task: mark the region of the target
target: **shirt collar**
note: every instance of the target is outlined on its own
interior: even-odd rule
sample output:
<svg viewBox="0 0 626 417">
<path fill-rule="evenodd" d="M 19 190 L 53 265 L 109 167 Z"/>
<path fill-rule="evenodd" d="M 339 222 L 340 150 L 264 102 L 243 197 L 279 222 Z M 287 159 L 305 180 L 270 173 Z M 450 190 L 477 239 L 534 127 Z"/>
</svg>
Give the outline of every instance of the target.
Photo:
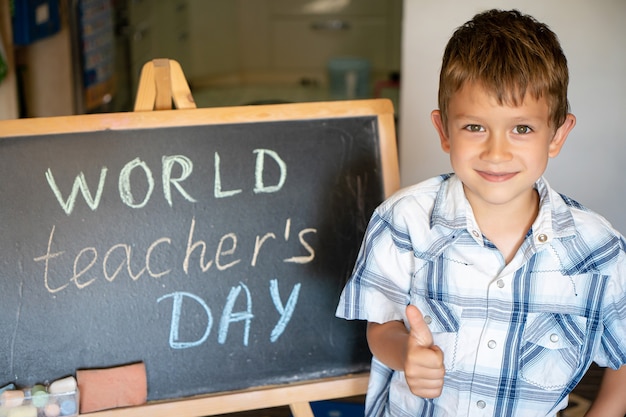
<svg viewBox="0 0 626 417">
<path fill-rule="evenodd" d="M 435 199 L 430 221 L 430 228 L 442 227 L 451 231 L 465 229 L 479 245 L 484 245 L 483 237 L 468 200 L 465 196 L 462 183 L 457 176 L 453 174 L 445 177 Z M 540 205 L 538 215 L 532 226 L 532 239 L 534 246 L 539 247 L 549 243 L 556 238 L 568 238 L 575 235 L 575 230 L 573 217 L 568 207 L 559 194 L 552 190 L 545 178 L 541 177 L 537 181 L 535 185 L 539 195 Z"/>
</svg>

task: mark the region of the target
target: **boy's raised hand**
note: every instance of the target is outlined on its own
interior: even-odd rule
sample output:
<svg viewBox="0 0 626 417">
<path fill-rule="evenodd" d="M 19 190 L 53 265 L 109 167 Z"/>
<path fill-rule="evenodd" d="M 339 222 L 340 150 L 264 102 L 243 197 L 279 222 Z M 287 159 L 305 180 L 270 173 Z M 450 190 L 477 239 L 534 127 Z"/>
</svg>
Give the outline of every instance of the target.
<svg viewBox="0 0 626 417">
<path fill-rule="evenodd" d="M 432 334 L 421 313 L 417 307 L 410 305 L 406 309 L 406 314 L 410 328 L 410 332 L 407 344 L 407 352 L 404 369 L 406 380 L 413 394 L 425 398 L 437 398 L 441 393 L 443 386 L 445 371 L 443 360 L 443 353 L 439 347 L 433 344 L 433 339 Z"/>
</svg>

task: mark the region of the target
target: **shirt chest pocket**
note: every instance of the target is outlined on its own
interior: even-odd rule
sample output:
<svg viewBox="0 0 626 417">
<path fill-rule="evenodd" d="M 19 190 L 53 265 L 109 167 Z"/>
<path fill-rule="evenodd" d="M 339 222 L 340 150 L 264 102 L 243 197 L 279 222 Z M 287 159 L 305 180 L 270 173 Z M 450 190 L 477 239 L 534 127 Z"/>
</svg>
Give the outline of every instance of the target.
<svg viewBox="0 0 626 417">
<path fill-rule="evenodd" d="M 421 312 L 425 321 L 428 325 L 433 337 L 433 342 L 444 352 L 444 364 L 446 371 L 452 371 L 455 367 L 456 354 L 458 346 L 458 338 L 459 324 L 462 311 L 459 307 L 445 303 L 439 300 L 427 299 L 419 297 L 415 297 L 412 302 Z"/>
<path fill-rule="evenodd" d="M 521 379 L 533 385 L 549 390 L 560 389 L 569 384 L 580 363 L 586 327 L 586 318 L 581 316 L 547 313 L 529 313 L 524 331 L 520 354 L 520 375 Z"/>
</svg>

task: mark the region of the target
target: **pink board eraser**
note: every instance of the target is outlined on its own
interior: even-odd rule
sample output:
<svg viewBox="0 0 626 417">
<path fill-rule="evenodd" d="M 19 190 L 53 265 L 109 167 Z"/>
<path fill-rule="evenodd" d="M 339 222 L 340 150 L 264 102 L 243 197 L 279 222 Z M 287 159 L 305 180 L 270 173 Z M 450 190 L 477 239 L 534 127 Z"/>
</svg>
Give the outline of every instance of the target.
<svg viewBox="0 0 626 417">
<path fill-rule="evenodd" d="M 145 404 L 147 400 L 147 376 L 144 362 L 110 368 L 77 370 L 76 378 L 80 395 L 80 413 L 87 413 L 100 410 Z"/>
</svg>

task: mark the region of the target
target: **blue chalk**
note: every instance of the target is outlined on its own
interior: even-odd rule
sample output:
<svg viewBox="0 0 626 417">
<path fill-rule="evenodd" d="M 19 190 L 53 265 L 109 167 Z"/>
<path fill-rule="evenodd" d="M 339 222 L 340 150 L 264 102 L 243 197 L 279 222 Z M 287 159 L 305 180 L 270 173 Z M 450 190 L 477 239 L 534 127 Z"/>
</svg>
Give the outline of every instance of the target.
<svg viewBox="0 0 626 417">
<path fill-rule="evenodd" d="M 60 403 L 60 407 L 61 415 L 63 416 L 67 416 L 76 414 L 77 410 L 76 401 L 74 400 L 65 400 Z"/>
<path fill-rule="evenodd" d="M 10 390 L 15 390 L 16 388 L 14 384 L 12 383 L 9 384 L 1 388 L 0 389 L 0 394 L 5 391 Z"/>
</svg>

